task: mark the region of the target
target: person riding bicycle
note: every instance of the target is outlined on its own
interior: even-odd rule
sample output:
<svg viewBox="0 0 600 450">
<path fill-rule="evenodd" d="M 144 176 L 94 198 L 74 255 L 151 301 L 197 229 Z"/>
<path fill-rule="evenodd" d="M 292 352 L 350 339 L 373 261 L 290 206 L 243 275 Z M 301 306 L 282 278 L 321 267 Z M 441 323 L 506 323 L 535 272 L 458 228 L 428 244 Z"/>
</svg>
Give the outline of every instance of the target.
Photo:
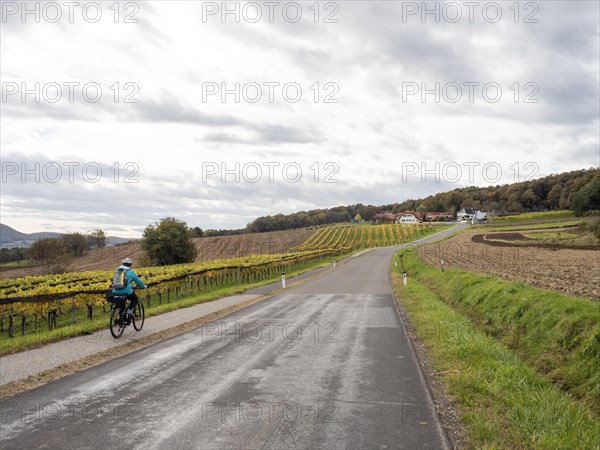
<svg viewBox="0 0 600 450">
<path fill-rule="evenodd" d="M 116 295 L 126 296 L 126 298 L 130 300 L 127 311 L 128 316 L 133 317 L 134 315 L 134 309 L 140 301 L 135 293 L 132 282 L 135 282 L 137 288 L 145 289 L 146 285 L 144 283 L 131 268 L 133 261 L 129 258 L 127 258 L 122 261 L 122 265 L 116 269 L 125 271 L 125 275 L 127 278 L 126 286 L 122 289 L 112 289 L 113 294 Z"/>
</svg>

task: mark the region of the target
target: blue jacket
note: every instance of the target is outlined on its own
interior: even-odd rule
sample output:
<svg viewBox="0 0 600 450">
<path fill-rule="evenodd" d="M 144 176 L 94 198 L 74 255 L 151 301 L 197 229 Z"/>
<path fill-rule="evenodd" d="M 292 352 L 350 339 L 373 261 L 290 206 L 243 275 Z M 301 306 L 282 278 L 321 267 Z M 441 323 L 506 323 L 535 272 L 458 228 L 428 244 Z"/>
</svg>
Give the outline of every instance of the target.
<svg viewBox="0 0 600 450">
<path fill-rule="evenodd" d="M 128 281 L 127 286 L 123 289 L 114 289 L 112 290 L 114 294 L 129 294 L 133 293 L 133 286 L 132 282 L 136 282 L 136 287 L 143 289 L 147 288 L 146 287 L 142 280 L 138 277 L 134 270 L 126 266 L 121 265 L 118 269 L 126 269 L 126 274 Z"/>
</svg>

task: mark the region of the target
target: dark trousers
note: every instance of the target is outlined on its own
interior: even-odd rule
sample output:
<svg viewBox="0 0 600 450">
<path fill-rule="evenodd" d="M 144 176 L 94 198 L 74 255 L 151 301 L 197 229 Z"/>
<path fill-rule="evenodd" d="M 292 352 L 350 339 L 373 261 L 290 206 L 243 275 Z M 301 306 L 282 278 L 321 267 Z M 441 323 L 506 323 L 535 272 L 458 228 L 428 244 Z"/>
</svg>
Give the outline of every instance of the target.
<svg viewBox="0 0 600 450">
<path fill-rule="evenodd" d="M 128 309 L 134 310 L 134 309 L 137 305 L 139 302 L 139 300 L 135 292 L 135 291 L 133 292 L 127 296 L 127 300 L 128 298 L 130 302 L 128 306 Z"/>
</svg>

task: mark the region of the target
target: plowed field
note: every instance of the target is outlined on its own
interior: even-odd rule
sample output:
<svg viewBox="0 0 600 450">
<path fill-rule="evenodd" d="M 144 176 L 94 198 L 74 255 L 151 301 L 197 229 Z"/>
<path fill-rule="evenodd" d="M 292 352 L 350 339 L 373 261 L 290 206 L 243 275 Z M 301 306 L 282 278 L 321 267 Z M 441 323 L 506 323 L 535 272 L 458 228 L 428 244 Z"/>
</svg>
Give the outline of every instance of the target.
<svg viewBox="0 0 600 450">
<path fill-rule="evenodd" d="M 483 233 L 479 231 L 467 231 L 442 242 L 421 247 L 419 251 L 424 261 L 440 268 L 442 259 L 445 267 L 455 267 L 474 272 L 491 274 L 507 280 L 520 280 L 537 287 L 559 291 L 567 294 L 600 300 L 600 249 L 587 248 L 583 249 L 535 246 L 525 246 L 523 241 L 529 240 L 507 235 L 509 233 Z M 507 238 L 514 239 L 514 244 Z"/>
</svg>

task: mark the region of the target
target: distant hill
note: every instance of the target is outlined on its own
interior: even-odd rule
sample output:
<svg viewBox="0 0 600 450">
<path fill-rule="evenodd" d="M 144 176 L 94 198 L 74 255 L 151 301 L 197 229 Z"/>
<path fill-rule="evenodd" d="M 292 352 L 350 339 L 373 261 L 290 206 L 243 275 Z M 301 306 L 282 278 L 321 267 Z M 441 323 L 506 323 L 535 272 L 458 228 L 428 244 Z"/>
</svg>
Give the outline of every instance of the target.
<svg viewBox="0 0 600 450">
<path fill-rule="evenodd" d="M 26 248 L 32 245 L 36 241 L 43 238 L 54 238 L 62 236 L 62 233 L 54 232 L 50 232 L 22 233 L 7 225 L 0 223 L 0 248 L 22 247 Z M 127 242 L 128 242 L 132 239 L 113 236 L 107 236 L 106 241 L 107 246 L 110 246 Z"/>
</svg>

